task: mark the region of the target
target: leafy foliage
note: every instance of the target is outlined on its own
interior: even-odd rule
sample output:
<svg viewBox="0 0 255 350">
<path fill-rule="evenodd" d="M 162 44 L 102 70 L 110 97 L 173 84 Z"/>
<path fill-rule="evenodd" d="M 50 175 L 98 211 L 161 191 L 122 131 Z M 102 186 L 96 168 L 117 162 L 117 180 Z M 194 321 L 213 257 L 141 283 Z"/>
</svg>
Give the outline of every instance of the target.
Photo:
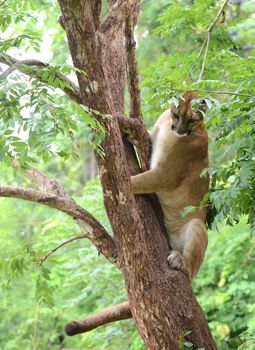
<svg viewBox="0 0 255 350">
<path fill-rule="evenodd" d="M 125 300 L 126 296 L 121 274 L 102 257 L 98 255 L 95 249 L 85 240 L 80 240 L 67 245 L 48 258 L 41 269 L 35 263 L 53 247 L 71 237 L 79 234 L 77 227 L 68 217 L 60 213 L 53 214 L 50 209 L 38 206 L 35 212 L 33 204 L 13 200 L 1 199 L 0 204 L 1 235 L 0 243 L 6 247 L 1 252 L 0 269 L 5 286 L 0 293 L 2 302 L 1 311 L 2 317 L 0 342 L 6 349 L 31 348 L 34 341 L 39 348 L 59 348 L 59 336 L 62 341 L 62 346 L 71 347 L 85 347 L 89 349 L 144 349 L 132 321 L 125 321 L 100 328 L 76 338 L 63 338 L 62 325 L 74 318 L 95 312 L 107 306 Z M 220 349 L 229 349 L 234 340 L 247 345 L 253 341 L 245 336 L 245 343 L 238 334 L 249 326 L 251 330 L 255 328 L 254 309 L 255 302 L 254 287 L 254 239 L 250 240 L 247 226 L 242 222 L 232 228 L 222 226 L 219 232 L 210 232 L 209 246 L 204 264 L 194 283 L 194 290 L 207 316 L 211 328 L 218 342 L 223 344 Z M 97 180 L 89 183 L 83 191 L 80 204 L 90 209 L 91 213 L 97 217 L 106 228 L 110 229 L 105 213 L 99 184 Z M 13 273 L 11 283 L 5 284 Z M 20 331 L 15 333 L 13 325 Z M 2 166 L 1 173 L 7 172 Z M 223 343 L 225 337 L 230 339 Z"/>
<path fill-rule="evenodd" d="M 194 292 L 198 295 L 198 299 L 206 313 L 210 326 L 218 340 L 223 340 L 225 336 L 234 337 L 249 326 L 251 329 L 255 329 L 254 318 L 254 274 L 254 239 L 250 240 L 247 226 L 242 223 L 246 220 L 242 220 L 242 222 L 231 228 L 226 226 L 221 227 L 220 232 L 215 231 L 210 233 L 209 242 L 209 248 L 206 254 L 206 259 L 197 277 L 194 282 Z"/>
<path fill-rule="evenodd" d="M 12 78 L 4 85 L 0 91 L 0 110 L 2 122 L 0 128 L 1 159 L 4 160 L 10 164 L 14 158 L 19 159 L 23 163 L 27 161 L 33 161 L 33 157 L 41 158 L 46 162 L 55 155 L 63 158 L 67 158 L 71 155 L 77 157 L 78 148 L 74 135 L 80 129 L 88 125 L 101 137 L 93 139 L 96 146 L 104 136 L 104 131 L 100 123 L 94 119 L 90 110 L 84 106 L 80 106 L 60 95 L 52 94 L 52 90 L 36 79 L 23 79 L 19 76 Z M 63 88 L 67 85 L 56 77 L 56 71 L 63 72 L 70 72 L 70 67 L 57 67 L 49 69 L 44 69 L 40 74 L 44 81 L 55 88 L 59 87 Z"/>
<path fill-rule="evenodd" d="M 255 117 L 254 101 L 255 91 L 254 77 L 255 65 L 254 61 L 255 29 L 254 18 L 255 5 L 253 0 L 242 1 L 227 6 L 225 19 L 216 24 L 211 34 L 208 53 L 199 53 L 205 39 L 207 29 L 219 10 L 222 2 L 211 0 L 157 0 L 141 1 L 141 18 L 137 26 L 138 56 L 142 81 L 143 107 L 146 121 L 150 126 L 162 111 L 185 90 L 199 90 L 199 97 L 205 98 L 208 108 L 206 123 L 209 131 L 211 164 L 203 173 L 210 172 L 212 185 L 207 199 L 216 212 L 207 255 L 203 268 L 194 282 L 194 288 L 221 350 L 228 349 L 255 349 L 254 288 L 254 239 L 250 239 L 245 221 L 249 221 L 251 233 L 254 233 L 255 211 L 254 155 L 255 147 L 254 127 Z M 53 247 L 66 240 L 79 234 L 77 226 L 62 213 L 53 213 L 49 208 L 12 200 L 0 199 L 0 245 L 5 248 L 0 251 L 1 297 L 0 347 L 7 350 L 24 349 L 57 349 L 65 347 L 108 350 L 115 349 L 139 350 L 144 348 L 132 320 L 109 325 L 74 338 L 65 338 L 62 325 L 75 318 L 84 316 L 126 299 L 123 281 L 120 273 L 104 260 L 86 240 L 80 240 L 69 244 L 49 257 L 41 268 L 37 262 Z M 0 83 L 0 157 L 1 183 L 24 185 L 23 180 L 8 167 L 15 157 L 24 165 L 44 160 L 40 167 L 57 178 L 78 197 L 77 201 L 94 215 L 110 230 L 103 206 L 101 190 L 97 179 L 84 187 L 83 155 L 89 153 L 87 138 L 96 146 L 103 136 L 103 129 L 92 117 L 90 111 L 69 101 L 62 93 L 62 88 L 71 88 L 55 75 L 59 72 L 75 80 L 75 69 L 71 66 L 64 32 L 56 23 L 59 12 L 57 1 L 8 0 L 0 8 L 0 51 L 18 58 L 41 58 L 42 52 L 50 66 L 38 69 L 24 67 Z M 194 347 L 183 334 L 182 345 L 186 350 Z M 205 64 L 203 79 L 199 80 L 203 60 Z M 97 136 L 86 128 L 88 124 L 92 126 Z"/>
<path fill-rule="evenodd" d="M 182 91 L 197 90 L 200 97 L 205 99 L 209 110 L 206 116 L 206 122 L 211 139 L 211 163 L 208 171 L 212 178 L 212 183 L 210 201 L 214 218 L 214 227 L 226 219 L 228 224 L 232 225 L 239 221 L 240 215 L 247 215 L 247 219 L 250 225 L 252 235 L 254 231 L 254 205 L 255 201 L 254 192 L 255 185 L 254 174 L 255 169 L 254 152 L 255 145 L 254 116 L 255 84 L 254 76 L 255 66 L 254 56 L 249 56 L 247 52 L 241 50 L 244 38 L 241 28 L 248 25 L 255 9 L 254 1 L 241 2 L 238 6 L 229 5 L 226 9 L 225 19 L 224 23 L 218 23 L 212 30 L 208 53 L 205 49 L 199 53 L 206 37 L 206 32 L 216 15 L 220 7 L 219 2 L 195 0 L 191 3 L 187 1 L 164 1 L 163 11 L 159 16 L 159 25 L 154 31 L 154 35 L 168 41 L 169 52 L 161 54 L 155 62 L 143 69 L 143 90 L 146 98 L 145 113 L 158 114 L 168 107 L 167 102 L 180 95 Z M 198 79 L 204 61 L 205 69 L 202 80 Z M 249 43 L 254 43 L 254 38 L 248 37 Z"/>
<path fill-rule="evenodd" d="M 77 348 L 82 347 L 89 349 L 108 349 L 117 348 L 138 350 L 143 348 L 134 324 L 132 320 L 108 326 L 75 338 L 64 338 L 63 325 L 74 318 L 81 317 L 99 310 L 109 305 L 118 303 L 126 299 L 125 287 L 120 272 L 97 253 L 94 247 L 86 240 L 81 240 L 68 244 L 49 257 L 41 268 L 36 265 L 40 256 L 44 256 L 51 248 L 71 237 L 79 234 L 77 226 L 65 215 L 61 213 L 53 213 L 49 208 L 39 207 L 35 212 L 33 204 L 25 202 L 18 202 L 14 200 L 0 199 L 0 218 L 2 226 L 0 238 L 1 246 L 5 244 L 5 250 L 0 252 L 0 269 L 4 285 L 1 289 L 0 293 L 2 301 L 1 308 L 2 320 L 0 324 L 0 347 L 7 349 L 44 349 L 48 348 L 57 349 L 61 346 Z M 109 229 L 109 224 L 106 218 L 99 182 L 96 180 L 87 185 L 79 201 Z M 20 226 L 21 221 L 23 227 L 20 233 Z M 14 215 L 14 210 L 21 215 Z M 3 166 L 0 171 L 5 172 Z M 19 329 L 17 334 L 14 329 Z"/>
<path fill-rule="evenodd" d="M 43 159 L 44 163 L 57 156 L 65 159 L 72 156 L 77 158 L 79 146 L 75 137 L 79 129 L 93 130 L 94 137 L 90 137 L 91 142 L 96 148 L 104 136 L 104 131 L 100 123 L 94 119 L 90 110 L 84 106 L 79 106 L 63 96 L 62 89 L 72 89 L 71 85 L 61 79 L 61 74 L 75 77 L 76 69 L 66 64 L 52 64 L 51 66 L 39 67 L 22 65 L 18 67 L 20 71 L 8 76 L 0 87 L 0 159 L 10 164 L 14 159 L 18 159 L 22 165 Z M 40 41 L 46 31 L 42 28 L 33 35 L 27 34 L 41 21 L 46 21 L 45 14 L 45 4 L 50 12 L 56 10 L 56 3 L 46 2 L 42 4 L 39 0 L 36 7 L 33 1 L 10 2 L 0 7 L 1 29 L 5 35 L 0 43 L 0 50 L 3 56 L 5 51 L 11 51 L 15 48 L 20 48 L 19 52 L 25 53 L 29 47 L 23 41 L 30 40 L 33 44 L 30 49 L 32 55 L 41 48 L 37 36 L 41 34 Z M 12 34 L 18 31 L 22 34 L 12 37 Z M 22 31 L 19 25 L 22 21 Z"/>
</svg>

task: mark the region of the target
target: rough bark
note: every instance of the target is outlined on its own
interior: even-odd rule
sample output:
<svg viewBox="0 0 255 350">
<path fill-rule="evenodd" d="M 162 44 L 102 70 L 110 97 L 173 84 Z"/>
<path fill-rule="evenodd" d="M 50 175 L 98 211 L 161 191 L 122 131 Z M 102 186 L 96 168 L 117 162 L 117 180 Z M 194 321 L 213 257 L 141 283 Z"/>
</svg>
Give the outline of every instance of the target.
<svg viewBox="0 0 255 350">
<path fill-rule="evenodd" d="M 110 11 L 104 22 L 99 25 L 93 15 L 94 1 L 90 0 L 84 1 L 59 0 L 62 14 L 62 22 L 67 34 L 70 50 L 74 64 L 78 68 L 86 71 L 87 75 L 77 74 L 83 103 L 88 104 L 92 108 L 112 116 L 112 120 L 106 119 L 102 121 L 106 134 L 106 138 L 102 144 L 105 154 L 103 158 L 96 153 L 97 162 L 104 195 L 105 206 L 112 228 L 118 254 L 124 275 L 130 308 L 144 342 L 148 349 L 179 349 L 178 342 L 186 331 L 191 331 L 190 335 L 186 338 L 193 343 L 195 348 L 216 349 L 214 341 L 211 335 L 203 313 L 194 296 L 188 281 L 182 273 L 169 269 L 167 262 L 168 246 L 158 221 L 156 213 L 150 200 L 149 196 L 138 196 L 135 201 L 132 191 L 129 176 L 138 171 L 134 152 L 129 150 L 126 155 L 118 123 L 118 115 L 124 113 L 124 98 L 126 51 L 124 43 L 125 33 L 124 24 L 135 8 L 137 1 L 127 0 L 110 1 Z"/>
</svg>

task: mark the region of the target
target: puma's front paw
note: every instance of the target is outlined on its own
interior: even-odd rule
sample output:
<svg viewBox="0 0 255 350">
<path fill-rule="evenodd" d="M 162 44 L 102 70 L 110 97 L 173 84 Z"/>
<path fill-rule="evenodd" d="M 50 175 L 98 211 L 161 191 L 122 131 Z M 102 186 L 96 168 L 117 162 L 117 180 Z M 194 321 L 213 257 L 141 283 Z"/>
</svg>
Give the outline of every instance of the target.
<svg viewBox="0 0 255 350">
<path fill-rule="evenodd" d="M 167 259 L 168 262 L 170 267 L 175 270 L 178 270 L 182 272 L 188 277 L 189 277 L 189 274 L 186 265 L 182 256 L 178 251 L 171 251 L 168 256 Z"/>
</svg>

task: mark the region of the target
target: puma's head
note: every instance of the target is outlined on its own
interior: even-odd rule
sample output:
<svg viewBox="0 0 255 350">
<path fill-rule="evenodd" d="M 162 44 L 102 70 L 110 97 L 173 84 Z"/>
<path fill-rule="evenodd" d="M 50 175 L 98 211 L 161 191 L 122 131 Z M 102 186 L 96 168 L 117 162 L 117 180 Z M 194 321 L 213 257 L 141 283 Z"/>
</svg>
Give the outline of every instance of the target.
<svg viewBox="0 0 255 350">
<path fill-rule="evenodd" d="M 197 95 L 193 92 L 188 92 L 183 95 L 184 96 L 180 99 L 178 108 L 172 105 L 171 107 L 172 129 L 174 131 L 181 136 L 190 135 L 198 126 L 203 120 L 203 112 L 199 110 L 195 111 L 192 110 L 191 102 Z"/>
</svg>

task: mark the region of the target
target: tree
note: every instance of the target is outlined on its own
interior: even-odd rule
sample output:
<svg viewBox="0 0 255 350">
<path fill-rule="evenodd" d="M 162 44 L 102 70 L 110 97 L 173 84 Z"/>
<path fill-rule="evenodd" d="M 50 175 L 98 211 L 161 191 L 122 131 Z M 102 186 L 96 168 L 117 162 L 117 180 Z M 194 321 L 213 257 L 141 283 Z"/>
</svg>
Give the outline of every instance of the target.
<svg viewBox="0 0 255 350">
<path fill-rule="evenodd" d="M 61 15 L 60 22 L 67 35 L 70 51 L 76 70 L 79 86 L 77 86 L 60 73 L 56 72 L 55 77 L 63 91 L 75 102 L 89 107 L 94 119 L 105 129 L 105 137 L 101 144 L 101 152 L 95 151 L 96 158 L 103 190 L 105 204 L 113 232 L 112 238 L 95 218 L 82 208 L 67 194 L 59 183 L 34 168 L 26 169 L 25 176 L 30 179 L 37 189 L 0 186 L 0 196 L 20 198 L 44 204 L 69 214 L 81 228 L 83 233 L 109 261 L 117 265 L 124 275 L 129 302 L 114 309 L 115 315 L 106 310 L 100 315 L 100 319 L 93 317 L 94 327 L 110 320 L 133 316 L 136 322 L 147 349 L 177 349 L 182 339 L 188 340 L 197 348 L 215 349 L 216 347 L 201 309 L 197 303 L 187 279 L 179 272 L 170 270 L 166 259 L 168 251 L 167 243 L 158 220 L 159 211 L 148 196 L 138 196 L 135 202 L 129 179 L 131 175 L 148 168 L 149 148 L 149 139 L 142 118 L 133 33 L 138 13 L 138 2 L 134 0 L 109 0 L 109 10 L 105 19 L 101 20 L 101 2 L 93 0 L 79 1 L 60 0 Z M 1 61 L 11 67 L 1 76 L 6 77 L 13 69 L 19 69 L 43 82 L 47 81 L 42 71 L 51 68 L 39 61 L 30 60 L 19 61 L 6 54 L 1 54 Z M 130 98 L 130 118 L 124 116 L 124 98 L 126 65 Z M 74 334 L 86 330 L 86 321 L 71 322 L 67 327 L 67 333 Z M 133 147 L 126 138 L 127 133 L 137 147 L 141 166 L 139 170 Z M 19 169 L 19 163 L 14 165 Z"/>
</svg>

